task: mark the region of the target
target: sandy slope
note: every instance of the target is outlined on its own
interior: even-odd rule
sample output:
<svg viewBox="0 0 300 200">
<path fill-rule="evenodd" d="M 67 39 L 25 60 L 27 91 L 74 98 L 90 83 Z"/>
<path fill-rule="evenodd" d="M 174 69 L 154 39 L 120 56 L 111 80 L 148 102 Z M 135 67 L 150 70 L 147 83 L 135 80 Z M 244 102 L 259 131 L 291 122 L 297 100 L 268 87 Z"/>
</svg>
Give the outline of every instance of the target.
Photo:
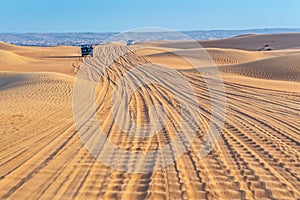
<svg viewBox="0 0 300 200">
<path fill-rule="evenodd" d="M 241 75 L 249 77 L 278 80 L 295 81 L 300 82 L 300 54 L 294 54 L 296 55 L 291 55 L 261 60 L 253 62 L 246 63 L 230 66 L 220 67 L 221 71 L 228 73 Z"/>
<path fill-rule="evenodd" d="M 10 51 L 2 50 L 0 50 L 0 59 L 2 64 L 7 66 L 8 65 L 24 65 L 28 63 L 33 63 L 37 60 L 35 60 L 31 58 L 19 55 Z"/>
<path fill-rule="evenodd" d="M 0 43 L 0 70 L 4 71 L 25 72 L 57 72 L 66 74 L 70 75 L 74 75 L 74 65 L 77 66 L 77 61 L 80 57 L 80 49 L 75 47 L 67 47 L 63 46 L 59 47 L 21 47 L 1 42 Z"/>
<path fill-rule="evenodd" d="M 167 66 L 171 66 L 172 68 L 181 69 L 188 69 L 193 67 L 183 57 L 182 59 L 181 55 L 186 55 L 189 59 L 188 61 L 193 60 L 197 63 L 199 63 L 198 67 L 203 67 L 211 65 L 211 60 L 206 62 L 204 61 L 208 54 L 199 55 L 200 49 L 176 50 L 178 49 L 164 49 L 165 51 L 160 49 L 155 51 L 150 48 L 146 49 L 142 48 L 142 49 L 137 50 L 137 54 L 144 57 L 153 63 L 160 64 Z M 239 64 L 241 63 L 254 61 L 262 59 L 274 57 L 274 55 L 270 53 L 262 52 L 252 52 L 240 50 L 230 49 L 211 48 L 207 48 L 206 51 L 209 54 L 216 65 L 235 64 Z M 279 53 L 279 55 L 283 54 L 283 52 Z"/>
<path fill-rule="evenodd" d="M 169 90 L 152 84 L 134 93 L 129 105 L 132 118 L 140 125 L 150 120 L 149 111 L 152 103 L 159 103 L 167 110 L 168 118 L 164 131 L 145 140 L 133 138 L 119 129 L 111 114 L 111 99 L 115 84 L 125 72 L 137 65 L 151 62 L 181 69 L 193 87 L 199 99 L 201 122 L 196 125 L 191 122 L 190 126 L 195 126 L 197 138 L 189 150 L 175 162 L 164 169 L 149 173 L 125 173 L 106 166 L 93 158 L 83 145 L 76 131 L 72 114 L 72 95 L 75 78 L 73 72 L 67 70 L 70 62 L 77 62 L 79 58 L 55 59 L 49 61 L 56 65 L 60 62 L 65 62 L 61 72 L 47 64 L 43 64 L 41 56 L 44 52 L 57 53 L 55 48 L 14 47 L 1 44 L 2 55 L 7 61 L 7 68 L 4 61 L 0 61 L 2 72 L 0 72 L 0 138 L 0 198 L 23 199 L 53 198 L 70 199 L 146 199 L 300 199 L 300 152 L 300 109 L 299 56 L 296 52 L 283 49 L 277 52 L 251 52 L 231 49 L 227 50 L 222 47 L 207 50 L 215 61 L 219 62 L 227 95 L 227 117 L 220 139 L 214 149 L 205 159 L 199 160 L 197 152 L 200 148 L 200 142 L 207 130 L 207 125 L 210 119 L 210 104 L 209 93 L 203 78 L 185 63 L 170 52 L 171 48 L 157 49 L 154 42 L 151 48 L 132 52 L 116 60 L 103 74 L 96 91 L 95 103 L 97 110 L 97 119 L 107 133 L 111 142 L 123 149 L 130 151 L 148 151 L 160 148 L 170 142 L 176 132 L 176 124 L 180 122 L 177 101 Z M 88 68 L 83 69 L 91 78 L 98 79 L 100 70 L 95 73 L 90 69 L 101 66 L 127 46 L 117 44 L 98 47 L 102 57 L 100 61 L 87 60 Z M 107 154 L 111 162 L 130 169 L 140 166 L 129 163 L 131 158 L 119 159 L 113 150 Z M 18 62 L 9 58 L 24 58 L 26 67 L 12 70 L 9 63 Z M 66 55 L 73 55 L 76 50 L 70 47 L 55 47 L 64 49 Z M 150 169 L 160 164 L 158 161 L 152 165 L 145 165 Z M 36 68 L 30 67 L 37 60 L 40 66 Z M 231 40 L 243 42 L 245 36 Z M 144 72 L 153 79 L 157 74 Z M 170 78 L 166 75 L 158 78 L 163 80 Z M 194 59 L 200 59 L 187 50 Z M 116 111 L 121 114 L 124 110 L 120 108 Z M 143 81 L 139 76 L 134 81 Z M 289 39 L 279 39 L 285 42 Z"/>
</svg>

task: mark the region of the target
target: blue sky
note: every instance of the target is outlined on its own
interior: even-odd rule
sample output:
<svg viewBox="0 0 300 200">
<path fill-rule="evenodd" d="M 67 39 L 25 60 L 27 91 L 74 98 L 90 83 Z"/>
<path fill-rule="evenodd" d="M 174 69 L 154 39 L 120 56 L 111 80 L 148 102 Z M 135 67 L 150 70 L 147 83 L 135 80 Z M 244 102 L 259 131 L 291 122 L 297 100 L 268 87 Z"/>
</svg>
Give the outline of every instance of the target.
<svg viewBox="0 0 300 200">
<path fill-rule="evenodd" d="M 271 28 L 275 27 L 286 28 L 300 28 L 300 0 L 105 0 L 107 1 L 99 0 L 0 0 L 0 32 L 99 32 L 122 31 L 134 28 L 151 27 L 159 27 L 177 30 L 199 30 L 232 29 Z"/>
</svg>

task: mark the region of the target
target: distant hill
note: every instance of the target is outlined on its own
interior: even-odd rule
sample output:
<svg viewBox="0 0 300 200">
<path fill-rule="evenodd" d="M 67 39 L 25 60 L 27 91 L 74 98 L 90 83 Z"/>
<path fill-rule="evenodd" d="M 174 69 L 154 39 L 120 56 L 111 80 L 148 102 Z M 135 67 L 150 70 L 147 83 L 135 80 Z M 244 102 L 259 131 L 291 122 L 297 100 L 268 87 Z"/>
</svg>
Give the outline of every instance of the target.
<svg viewBox="0 0 300 200">
<path fill-rule="evenodd" d="M 86 43 L 98 44 L 103 42 L 109 38 L 117 34 L 118 33 L 0 33 L 0 41 L 18 45 L 23 46 L 60 46 L 64 45 L 69 46 L 75 46 Z M 287 33 L 300 32 L 300 28 L 272 28 L 270 29 L 260 29 L 238 30 L 216 30 L 202 31 L 203 30 L 186 31 L 180 32 L 186 35 L 191 39 L 200 40 L 206 40 L 227 38 L 241 35 L 254 34 L 260 34 L 283 33 Z M 146 33 L 150 36 L 147 37 L 147 41 L 156 40 L 161 40 L 170 39 L 169 35 L 160 34 L 156 34 Z M 138 41 L 146 41 L 144 40 L 139 40 L 138 35 L 135 39 Z M 174 40 L 179 40 L 180 38 L 174 36 Z"/>
</svg>

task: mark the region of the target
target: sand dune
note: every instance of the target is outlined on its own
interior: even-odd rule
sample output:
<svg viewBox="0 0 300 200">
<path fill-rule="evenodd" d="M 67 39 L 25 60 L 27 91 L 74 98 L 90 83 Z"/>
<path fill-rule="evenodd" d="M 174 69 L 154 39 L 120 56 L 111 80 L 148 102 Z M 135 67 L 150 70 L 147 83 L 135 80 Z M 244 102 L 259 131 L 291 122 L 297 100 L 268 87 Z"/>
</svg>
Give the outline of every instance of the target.
<svg viewBox="0 0 300 200">
<path fill-rule="evenodd" d="M 4 146 L 4 144 L 8 144 L 16 142 L 21 138 L 27 137 L 27 136 L 38 132 L 40 126 L 39 124 L 51 119 L 46 116 L 41 118 L 41 113 L 53 112 L 62 109 L 63 105 L 67 103 L 67 96 L 70 103 L 71 93 L 73 85 L 73 78 L 63 74 L 47 73 L 23 73 L 1 72 L 0 75 L 1 99 L 1 126 L 0 130 L 1 134 L 1 139 L 0 146 Z"/>
<path fill-rule="evenodd" d="M 1 64 L 6 65 L 25 65 L 30 62 L 34 62 L 35 60 L 31 58 L 23 56 L 18 55 L 10 51 L 2 50 L 0 50 L 0 56 Z"/>
<path fill-rule="evenodd" d="M 288 49 L 292 49 L 299 48 L 299 44 L 298 42 L 300 38 L 300 33 L 286 33 L 284 34 L 275 34 L 253 35 L 247 35 L 236 37 L 218 40 L 198 41 L 202 47 L 207 48 L 219 48 L 247 50 L 252 51 L 256 51 L 262 48 L 267 44 L 273 50 Z M 174 48 L 183 49 L 198 48 L 198 45 L 193 42 L 185 41 L 180 41 L 176 42 L 172 41 L 158 41 L 160 42 L 142 43 L 139 45 L 153 46 L 167 48 Z"/>
<path fill-rule="evenodd" d="M 7 43 L 3 42 L 0 41 L 0 49 L 3 50 L 13 51 L 22 49 L 22 47 Z"/>
<path fill-rule="evenodd" d="M 129 108 L 130 116 L 139 126 L 152 120 L 150 110 L 154 103 L 162 105 L 167 112 L 167 120 L 163 131 L 146 139 L 133 137 L 122 130 L 113 115 L 111 104 L 114 90 L 121 90 L 115 85 L 126 72 L 141 64 L 161 64 L 170 68 L 177 68 L 186 77 L 199 99 L 201 121 L 197 124 L 188 121 L 190 127 L 196 130 L 196 138 L 188 151 L 165 168 L 146 173 L 128 173 L 109 167 L 95 159 L 82 143 L 75 125 L 72 111 L 74 83 L 84 79 L 76 79 L 71 63 L 80 63 L 77 53 L 78 48 L 68 47 L 39 48 L 35 47 L 17 47 L 4 44 L 0 45 L 0 138 L 0 199 L 48 199 L 52 198 L 65 199 L 254 199 L 300 199 L 300 193 L 300 134 L 300 113 L 299 52 L 283 49 L 292 47 L 284 33 L 281 38 L 277 35 L 271 36 L 282 43 L 272 46 L 282 50 L 271 52 L 259 52 L 232 49 L 233 47 L 253 50 L 265 40 L 263 36 L 245 36 L 219 41 L 212 41 L 208 52 L 217 63 L 222 74 L 226 91 L 227 107 L 226 121 L 217 144 L 211 152 L 203 159 L 199 159 L 198 155 L 202 139 L 207 133 L 211 109 L 208 89 L 202 75 L 190 69 L 189 65 L 170 51 L 183 51 L 169 46 L 178 47 L 178 42 L 168 42 L 167 48 L 163 48 L 159 42 L 150 43 L 148 48 L 128 53 L 117 59 L 107 69 L 103 68 L 113 57 L 129 47 L 119 44 L 100 45 L 97 50 L 100 60 L 87 59 L 85 67 L 81 66 L 80 70 L 90 78 L 99 81 L 95 91 L 94 105 L 97 119 L 111 142 L 122 149 L 133 152 L 146 152 L 162 148 L 174 138 L 180 120 L 180 108 L 177 100 L 172 91 L 154 84 L 143 87 L 130 97 Z M 131 162 L 134 156 L 118 157 L 117 151 L 110 149 L 106 153 L 108 163 L 114 163 L 116 168 L 134 169 L 140 167 L 140 163 Z M 157 74 L 155 70 L 141 72 L 141 76 L 132 76 L 132 82 L 143 82 L 145 77 L 162 81 L 170 79 L 170 74 Z M 154 163 L 147 163 L 144 167 L 150 171 L 161 164 L 158 157 Z M 193 54 L 193 49 L 182 50 L 194 59 L 201 60 L 201 56 Z M 124 119 L 124 129 L 129 131 L 134 128 Z M 116 111 L 121 117 L 124 111 L 123 107 L 117 107 Z M 88 103 L 83 101 L 78 103 L 79 111 Z M 97 141 L 92 137 L 88 140 L 93 144 Z M 130 88 L 126 87 L 121 92 L 128 92 Z M 79 118 L 85 120 L 85 112 Z M 213 92 L 219 94 L 219 90 L 215 88 Z M 129 98 L 126 94 L 121 100 Z M 67 59 L 59 57 L 66 55 Z M 12 68 L 13 62 L 17 68 Z"/>
<path fill-rule="evenodd" d="M 62 73 L 70 75 L 74 75 L 74 66 L 77 66 L 80 58 L 80 50 L 76 47 L 63 47 L 65 46 L 57 47 L 21 47 L 1 42 L 0 45 L 0 70 L 4 71 L 25 72 L 55 72 Z"/>
<path fill-rule="evenodd" d="M 287 81 L 299 81 L 300 69 L 300 54 L 298 50 L 280 50 L 269 52 L 237 50 L 234 49 L 210 48 L 205 49 L 211 58 L 212 61 L 219 67 L 220 71 L 227 74 L 264 79 L 280 80 Z M 171 67 L 174 68 L 184 70 L 194 69 L 197 67 L 209 67 L 213 63 L 209 60 L 205 61 L 207 54 L 199 54 L 200 50 L 196 49 L 189 49 L 183 50 L 173 49 L 166 49 L 164 52 L 160 46 L 155 51 L 154 44 L 148 51 L 143 49 L 140 51 L 144 53 L 136 52 L 140 55 L 144 57 L 153 63 Z M 199 65 L 194 66 L 180 55 L 185 55 Z M 154 53 L 151 54 L 151 49 L 152 48 Z"/>
<path fill-rule="evenodd" d="M 194 67 L 200 67 L 210 66 L 212 63 L 212 61 L 217 65 L 234 64 L 238 64 L 267 58 L 274 57 L 273 53 L 257 52 L 253 52 L 240 50 L 230 49 L 211 48 L 205 49 L 206 53 L 199 54 L 202 50 L 198 49 L 178 50 L 165 49 L 165 50 L 159 49 L 149 48 L 149 50 L 142 49 L 137 51 L 137 54 L 144 57 L 149 60 L 153 63 L 160 64 L 167 66 L 171 66 L 177 69 L 187 69 L 193 67 L 181 55 L 185 55 L 191 60 L 195 60 L 194 63 L 198 63 L 199 65 Z M 206 58 L 207 58 L 207 52 L 211 58 L 212 59 L 205 62 Z M 279 51 L 276 56 L 283 54 L 283 52 L 279 53 Z"/>
<path fill-rule="evenodd" d="M 221 71 L 226 73 L 242 75 L 248 77 L 260 78 L 265 79 L 282 80 L 291 81 L 295 81 L 300 82 L 300 54 L 294 54 L 296 55 L 291 55 L 272 58 L 251 62 L 236 65 L 219 67 Z"/>
</svg>

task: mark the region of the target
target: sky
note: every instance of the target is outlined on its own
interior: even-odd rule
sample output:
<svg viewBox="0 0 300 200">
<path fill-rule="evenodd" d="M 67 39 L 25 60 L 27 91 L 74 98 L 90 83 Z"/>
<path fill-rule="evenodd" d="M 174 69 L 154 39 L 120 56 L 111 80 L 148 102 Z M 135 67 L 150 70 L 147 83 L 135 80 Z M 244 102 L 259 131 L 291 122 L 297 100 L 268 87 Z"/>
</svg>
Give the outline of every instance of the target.
<svg viewBox="0 0 300 200">
<path fill-rule="evenodd" d="M 176 30 L 230 30 L 260 28 L 300 28 L 300 0 L 104 0 L 0 0 L 0 32 L 4 33 L 19 32 L 115 32 L 124 31 L 136 28 L 153 27 L 158 27 Z"/>
</svg>

